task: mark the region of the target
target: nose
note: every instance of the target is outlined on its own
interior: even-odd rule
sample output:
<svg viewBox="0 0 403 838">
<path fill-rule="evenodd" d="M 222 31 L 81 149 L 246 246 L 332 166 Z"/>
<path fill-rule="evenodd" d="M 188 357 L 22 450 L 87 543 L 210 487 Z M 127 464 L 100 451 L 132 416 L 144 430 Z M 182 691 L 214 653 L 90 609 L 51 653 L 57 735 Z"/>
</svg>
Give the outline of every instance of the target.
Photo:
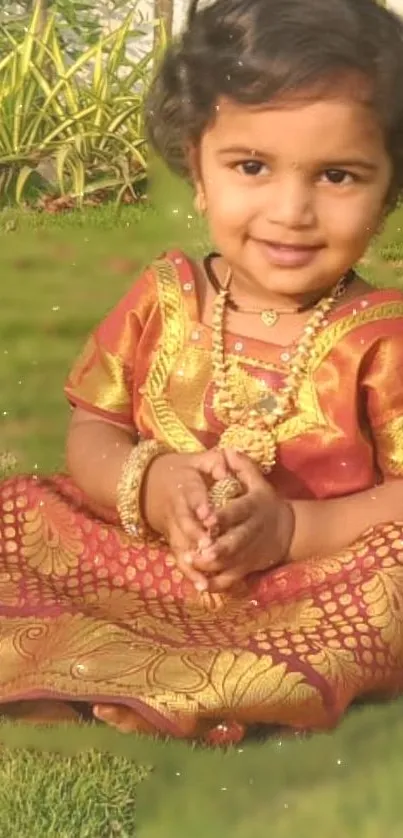
<svg viewBox="0 0 403 838">
<path fill-rule="evenodd" d="M 304 182 L 303 178 L 294 173 L 290 176 L 277 178 L 270 184 L 266 208 L 266 218 L 271 224 L 293 229 L 299 229 L 311 227 L 315 224 L 315 211 L 313 190 L 309 184 Z"/>
</svg>

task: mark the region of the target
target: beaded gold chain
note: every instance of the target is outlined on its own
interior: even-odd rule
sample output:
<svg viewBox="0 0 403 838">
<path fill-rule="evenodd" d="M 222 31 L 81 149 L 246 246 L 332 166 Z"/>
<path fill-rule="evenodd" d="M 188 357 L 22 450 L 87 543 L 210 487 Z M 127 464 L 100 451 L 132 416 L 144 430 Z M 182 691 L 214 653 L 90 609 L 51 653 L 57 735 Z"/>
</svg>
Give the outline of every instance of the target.
<svg viewBox="0 0 403 838">
<path fill-rule="evenodd" d="M 228 422 L 228 426 L 220 437 L 220 448 L 233 448 L 246 454 L 259 464 L 266 474 L 271 472 L 276 462 L 277 437 L 277 427 L 291 409 L 302 381 L 307 371 L 314 347 L 315 338 L 324 324 L 324 320 L 339 298 L 344 295 L 347 285 L 346 277 L 341 278 L 328 296 L 321 299 L 315 306 L 290 361 L 290 368 L 278 393 L 267 397 L 245 410 L 237 404 L 230 387 L 230 363 L 225 353 L 225 318 L 232 275 L 229 270 L 225 283 L 214 301 L 212 324 L 212 365 L 213 379 L 217 388 L 215 405 Z M 236 489 L 234 480 L 218 481 L 212 491 L 211 496 L 214 505 L 222 505 L 227 494 L 227 499 L 241 493 Z"/>
</svg>

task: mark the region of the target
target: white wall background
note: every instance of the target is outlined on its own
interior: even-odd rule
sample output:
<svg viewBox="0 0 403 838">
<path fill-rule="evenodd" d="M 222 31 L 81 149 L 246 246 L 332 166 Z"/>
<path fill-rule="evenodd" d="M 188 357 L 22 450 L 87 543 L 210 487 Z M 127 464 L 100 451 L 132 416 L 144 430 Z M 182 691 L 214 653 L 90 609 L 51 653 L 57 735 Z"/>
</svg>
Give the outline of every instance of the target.
<svg viewBox="0 0 403 838">
<path fill-rule="evenodd" d="M 151 47 L 154 15 L 154 0 L 129 0 L 121 10 L 113 12 L 110 7 L 108 0 L 95 0 L 94 7 L 97 11 L 103 24 L 104 31 L 109 32 L 118 26 L 130 11 L 130 7 L 136 11 L 136 22 L 141 30 L 145 32 L 145 37 L 135 42 L 129 52 L 130 58 L 135 58 Z M 174 0 L 174 5 L 173 28 L 175 33 L 180 30 L 185 20 L 188 4 L 188 0 Z"/>
<path fill-rule="evenodd" d="M 133 7 L 137 8 L 143 20 L 143 27 L 148 34 L 146 38 L 133 49 L 133 57 L 144 49 L 149 47 L 151 42 L 152 23 L 154 14 L 154 0 L 140 0 L 137 4 L 133 1 Z M 121 21 L 125 14 L 123 11 L 116 13 L 108 11 L 108 0 L 96 0 L 94 8 L 98 8 L 100 15 L 104 22 L 105 29 L 109 31 L 117 25 Z M 185 19 L 189 0 L 174 0 L 174 31 L 178 33 Z M 386 0 L 386 6 L 403 15 L 403 0 Z M 331 2 L 331 0 L 323 0 L 323 2 Z M 129 1 L 127 6 L 130 6 Z"/>
<path fill-rule="evenodd" d="M 175 32 L 179 30 L 183 22 L 185 17 L 188 4 L 188 0 L 174 0 L 174 26 Z M 138 7 L 144 15 L 146 19 L 151 20 L 153 16 L 153 10 L 154 4 L 153 0 L 140 0 Z M 99 7 L 101 13 L 107 24 L 108 12 L 108 4 L 107 0 L 99 0 L 94 3 L 95 7 Z M 403 0 L 386 0 L 386 5 L 397 12 L 403 14 Z"/>
</svg>

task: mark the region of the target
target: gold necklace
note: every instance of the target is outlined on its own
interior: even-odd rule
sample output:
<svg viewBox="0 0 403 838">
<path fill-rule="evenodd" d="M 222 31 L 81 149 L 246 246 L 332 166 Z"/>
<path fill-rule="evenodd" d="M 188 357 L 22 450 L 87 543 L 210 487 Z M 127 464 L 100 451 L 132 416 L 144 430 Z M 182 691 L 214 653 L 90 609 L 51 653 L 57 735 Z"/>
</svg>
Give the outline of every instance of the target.
<svg viewBox="0 0 403 838">
<path fill-rule="evenodd" d="M 278 322 L 280 316 L 285 315 L 295 315 L 314 307 L 315 303 L 307 306 L 302 305 L 295 308 L 276 308 L 262 309 L 251 307 L 242 307 L 237 304 L 234 310 L 238 313 L 259 315 L 261 320 L 266 327 L 271 328 Z"/>
<path fill-rule="evenodd" d="M 347 285 L 347 277 L 340 279 L 329 295 L 316 303 L 313 312 L 305 326 L 290 362 L 289 372 L 286 376 L 282 386 L 276 395 L 269 396 L 245 410 L 237 405 L 230 388 L 229 379 L 229 362 L 225 355 L 225 317 L 232 274 L 229 270 L 224 285 L 215 298 L 212 321 L 212 367 L 213 379 L 217 387 L 216 404 L 227 419 L 229 424 L 221 436 L 219 447 L 235 449 L 246 454 L 262 467 L 265 474 L 271 473 L 276 461 L 277 437 L 277 427 L 291 409 L 303 378 L 306 374 L 314 349 L 316 336 L 323 326 L 325 318 L 340 297 L 344 295 Z M 243 493 L 242 487 L 235 478 L 216 482 L 210 492 L 210 499 L 215 506 L 222 506 L 230 499 Z"/>
<path fill-rule="evenodd" d="M 237 304 L 230 293 L 228 293 L 227 300 L 227 308 L 237 313 L 259 315 L 264 325 L 271 329 L 278 321 L 281 315 L 296 315 L 313 309 L 318 302 L 318 298 L 293 308 L 272 308 L 244 307 Z M 211 265 L 211 259 L 220 255 L 214 252 L 205 258 L 203 264 L 206 275 L 208 280 L 217 294 L 226 286 L 227 278 L 224 281 L 224 286 L 221 285 Z M 231 274 L 230 269 L 227 269 L 227 277 Z"/>
</svg>

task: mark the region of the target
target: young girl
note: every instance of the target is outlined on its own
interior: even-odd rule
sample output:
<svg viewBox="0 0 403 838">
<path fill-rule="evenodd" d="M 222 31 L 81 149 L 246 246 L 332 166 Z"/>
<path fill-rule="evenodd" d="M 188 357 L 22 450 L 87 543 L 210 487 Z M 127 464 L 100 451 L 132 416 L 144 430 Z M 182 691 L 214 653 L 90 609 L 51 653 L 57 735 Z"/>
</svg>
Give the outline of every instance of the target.
<svg viewBox="0 0 403 838">
<path fill-rule="evenodd" d="M 403 23 L 371 0 L 219 0 L 201 11 L 192 3 L 186 32 L 169 47 L 150 91 L 148 120 L 151 143 L 171 167 L 193 181 L 198 209 L 206 214 L 216 251 L 199 264 L 181 252 L 169 253 L 152 264 L 93 334 L 68 379 L 66 394 L 74 409 L 67 444 L 69 478 L 16 477 L 2 483 L 0 696 L 3 703 L 44 699 L 87 703 L 98 717 L 125 730 L 140 730 L 219 741 L 236 741 L 252 722 L 318 729 L 335 724 L 348 705 L 360 695 L 393 695 L 403 687 L 403 298 L 398 290 L 372 290 L 353 269 L 403 190 L 403 106 L 398 84 L 403 75 Z"/>
</svg>

